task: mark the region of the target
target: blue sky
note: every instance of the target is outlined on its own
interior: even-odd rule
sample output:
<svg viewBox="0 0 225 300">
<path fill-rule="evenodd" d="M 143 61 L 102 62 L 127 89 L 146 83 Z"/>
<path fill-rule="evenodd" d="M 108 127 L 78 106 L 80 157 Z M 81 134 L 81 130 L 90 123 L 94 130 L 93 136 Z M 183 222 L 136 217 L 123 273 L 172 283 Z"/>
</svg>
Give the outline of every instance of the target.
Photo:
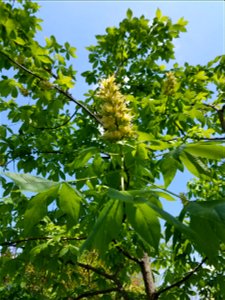
<svg viewBox="0 0 225 300">
<path fill-rule="evenodd" d="M 44 38 L 51 35 L 55 35 L 59 42 L 63 43 L 67 41 L 77 48 L 77 53 L 78 57 L 74 62 L 74 67 L 78 70 L 78 74 L 89 69 L 88 59 L 88 51 L 84 48 L 95 43 L 95 35 L 100 34 L 104 34 L 106 27 L 117 26 L 126 15 L 127 8 L 131 8 L 134 16 L 139 16 L 144 15 L 150 19 L 154 17 L 156 9 L 159 8 L 163 14 L 168 16 L 174 21 L 182 17 L 189 21 L 187 28 L 187 32 L 181 34 L 180 39 L 175 40 L 176 60 L 180 65 L 187 61 L 191 64 L 205 64 L 216 56 L 225 53 L 225 2 L 221 1 L 39 1 L 41 7 L 39 15 L 44 21 L 42 25 L 43 31 L 38 35 L 38 39 L 43 41 Z M 177 193 L 186 191 L 186 183 L 190 176 L 188 172 L 178 174 L 169 189 Z M 73 93 L 76 98 L 82 99 L 85 92 L 89 89 L 82 77 L 78 76 L 78 81 Z M 177 202 L 164 202 L 164 208 L 174 214 L 178 214 L 182 205 Z"/>
<path fill-rule="evenodd" d="M 42 6 L 38 15 L 45 21 L 42 23 L 43 31 L 37 36 L 42 42 L 45 36 L 55 35 L 59 42 L 66 42 L 67 41 L 77 48 L 77 52 L 78 58 L 74 61 L 74 65 L 79 73 L 88 69 L 88 51 L 84 48 L 95 43 L 95 35 L 100 34 L 104 34 L 106 27 L 115 26 L 126 16 L 126 12 L 128 8 L 132 8 L 134 16 L 144 15 L 150 19 L 154 17 L 156 9 L 160 8 L 165 16 L 167 15 L 175 21 L 182 17 L 189 21 L 187 33 L 182 33 L 180 39 L 175 40 L 176 52 L 176 61 L 182 64 L 186 61 L 191 64 L 204 63 L 225 52 L 225 42 L 224 38 L 225 34 L 225 7 L 224 2 L 220 1 L 121 1 L 90 1 L 37 1 Z M 82 78 L 78 77 L 76 89 L 76 97 L 81 97 L 87 88 Z"/>
</svg>

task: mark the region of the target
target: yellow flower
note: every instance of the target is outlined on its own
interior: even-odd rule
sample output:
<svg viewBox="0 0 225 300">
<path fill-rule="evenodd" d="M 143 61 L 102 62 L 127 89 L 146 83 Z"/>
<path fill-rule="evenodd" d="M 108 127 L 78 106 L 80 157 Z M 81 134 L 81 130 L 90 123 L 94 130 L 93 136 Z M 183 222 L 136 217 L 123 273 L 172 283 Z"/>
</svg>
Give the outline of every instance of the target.
<svg viewBox="0 0 225 300">
<path fill-rule="evenodd" d="M 176 91 L 176 87 L 177 83 L 176 77 L 174 76 L 173 72 L 168 72 L 167 74 L 166 72 L 166 77 L 167 77 L 164 83 L 163 92 L 165 95 L 169 96 L 173 95 Z"/>
<path fill-rule="evenodd" d="M 101 100 L 100 111 L 101 118 L 100 118 L 104 128 L 104 138 L 109 140 L 116 141 L 129 138 L 134 136 L 134 132 L 132 128 L 132 122 L 131 124 L 132 117 L 130 111 L 127 106 L 125 96 L 119 91 L 119 87 L 116 83 L 114 74 L 106 79 L 101 80 L 100 84 L 100 88 L 97 94 L 98 98 Z"/>
</svg>

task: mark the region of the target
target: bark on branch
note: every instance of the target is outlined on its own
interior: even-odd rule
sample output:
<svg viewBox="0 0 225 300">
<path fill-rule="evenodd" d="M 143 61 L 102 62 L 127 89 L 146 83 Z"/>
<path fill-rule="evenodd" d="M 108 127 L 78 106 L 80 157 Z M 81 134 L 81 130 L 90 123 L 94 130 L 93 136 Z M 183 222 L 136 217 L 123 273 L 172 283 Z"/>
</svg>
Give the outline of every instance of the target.
<svg viewBox="0 0 225 300">
<path fill-rule="evenodd" d="M 158 299 L 158 294 L 157 294 L 155 285 L 152 271 L 150 263 L 150 259 L 146 252 L 144 255 L 140 263 L 140 266 L 144 282 L 145 286 L 145 289 L 147 297 L 148 300 L 154 300 Z"/>
</svg>

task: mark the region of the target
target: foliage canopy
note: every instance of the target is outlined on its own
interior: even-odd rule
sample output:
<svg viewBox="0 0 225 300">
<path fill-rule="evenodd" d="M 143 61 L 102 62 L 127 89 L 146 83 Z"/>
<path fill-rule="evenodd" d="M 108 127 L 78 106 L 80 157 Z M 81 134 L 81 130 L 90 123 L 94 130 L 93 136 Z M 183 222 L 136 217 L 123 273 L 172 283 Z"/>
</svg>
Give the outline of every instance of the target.
<svg viewBox="0 0 225 300">
<path fill-rule="evenodd" d="M 96 44 L 88 47 L 91 68 L 82 74 L 90 86 L 83 101 L 77 99 L 71 94 L 70 89 L 76 94 L 76 72 L 73 65 L 77 50 L 67 42 L 61 46 L 53 35 L 47 38 L 43 47 L 35 38 L 41 22 L 35 15 L 38 10 L 38 3 L 22 0 L 15 4 L 0 1 L 0 111 L 7 116 L 8 123 L 0 125 L 1 143 L 0 163 L 4 171 L 1 177 L 3 197 L 0 201 L 0 257 L 1 299 L 189 299 L 196 294 L 201 299 L 225 299 L 224 258 L 225 231 L 224 172 L 225 149 L 223 136 L 225 129 L 224 111 L 225 75 L 225 56 L 220 55 L 205 65 L 189 65 L 179 66 L 176 62 L 170 69 L 167 64 L 175 59 L 173 41 L 186 31 L 187 20 L 180 18 L 175 24 L 158 9 L 151 22 L 143 16 L 137 19 L 129 8 L 126 18 L 116 27 L 107 28 L 105 34 L 96 36 Z M 187 169 L 195 178 L 188 183 L 188 193 L 179 195 L 168 189 L 177 172 Z M 171 201 L 181 201 L 183 208 L 176 218 L 163 209 L 162 200 Z M 12 163 L 18 172 L 10 172 Z"/>
</svg>

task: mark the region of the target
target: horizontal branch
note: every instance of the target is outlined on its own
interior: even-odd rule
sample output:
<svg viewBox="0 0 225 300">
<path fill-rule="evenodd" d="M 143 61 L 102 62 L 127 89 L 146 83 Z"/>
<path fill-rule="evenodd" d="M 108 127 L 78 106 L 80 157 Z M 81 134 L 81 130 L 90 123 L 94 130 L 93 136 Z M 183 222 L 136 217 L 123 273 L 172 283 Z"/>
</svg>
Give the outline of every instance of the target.
<svg viewBox="0 0 225 300">
<path fill-rule="evenodd" d="M 165 288 L 158 291 L 157 294 L 158 296 L 163 293 L 175 287 L 179 287 L 180 285 L 184 283 L 200 269 L 205 261 L 207 260 L 207 257 L 205 257 L 193 270 L 189 272 L 182 278 L 176 282 L 170 285 Z"/>
<path fill-rule="evenodd" d="M 93 296 L 104 294 L 106 294 L 114 292 L 118 292 L 118 288 L 111 288 L 107 289 L 94 291 L 91 291 L 85 292 L 81 294 L 77 297 L 75 298 L 71 298 L 74 300 L 78 300 L 84 298 L 89 298 Z"/>
<path fill-rule="evenodd" d="M 100 124 L 102 125 L 102 123 L 95 114 L 90 111 L 84 104 L 72 97 L 72 95 L 62 89 L 57 85 L 51 84 L 53 83 L 48 82 L 50 86 L 56 90 L 61 94 L 68 98 L 69 100 L 73 102 L 85 111 Z M 27 73 L 40 80 L 46 82 L 46 79 L 43 78 L 39 75 L 30 70 L 24 66 L 17 62 L 9 56 L 9 55 L 2 51 L 0 51 L 0 53 L 4 56 L 15 65 Z"/>
<path fill-rule="evenodd" d="M 15 247 L 19 244 L 26 242 L 33 241 L 45 240 L 49 240 L 53 239 L 53 237 L 49 237 L 47 236 L 45 237 L 31 237 L 17 240 L 0 243 L 0 246 L 11 246 Z M 71 238 L 67 237 L 63 237 L 62 236 L 61 241 L 75 241 L 84 240 L 87 238 L 85 237 Z"/>
</svg>

